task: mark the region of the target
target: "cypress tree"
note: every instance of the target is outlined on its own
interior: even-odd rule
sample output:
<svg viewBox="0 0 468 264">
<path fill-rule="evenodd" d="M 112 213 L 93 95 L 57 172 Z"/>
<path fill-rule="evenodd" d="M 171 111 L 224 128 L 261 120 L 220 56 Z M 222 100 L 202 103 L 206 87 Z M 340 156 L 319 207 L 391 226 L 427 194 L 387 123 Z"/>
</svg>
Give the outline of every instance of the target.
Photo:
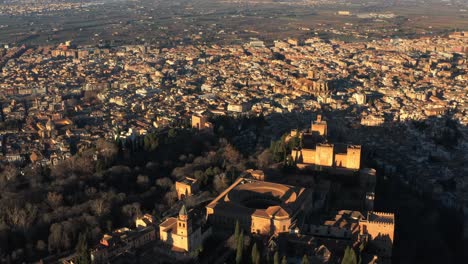
<svg viewBox="0 0 468 264">
<path fill-rule="evenodd" d="M 356 254 L 354 250 L 348 246 L 349 247 L 346 247 L 344 255 L 342 259 L 341 264 L 357 264 L 358 262 Z"/>
<path fill-rule="evenodd" d="M 90 257 L 89 255 L 89 251 L 87 243 L 87 238 L 86 234 L 80 233 L 77 244 L 76 249 L 76 253 L 78 256 L 77 264 L 87 264 L 91 263 Z"/>
<path fill-rule="evenodd" d="M 351 262 L 349 263 L 356 264 L 358 263 L 357 256 L 354 250 L 355 249 L 350 248 Z"/>
<path fill-rule="evenodd" d="M 344 254 L 342 258 L 341 264 L 345 264 L 349 263 L 350 254 L 349 253 L 349 247 L 346 247 L 345 250 Z"/>
<path fill-rule="evenodd" d="M 241 264 L 242 263 L 243 253 L 243 247 L 244 243 L 243 239 L 244 239 L 243 231 L 241 231 L 237 244 L 236 261 L 237 264 Z"/>
<path fill-rule="evenodd" d="M 286 256 L 283 256 L 281 263 L 282 264 L 287 264 L 287 260 Z"/>
<path fill-rule="evenodd" d="M 257 258 L 259 254 L 258 250 L 257 245 L 255 242 L 254 245 L 253 245 L 251 254 L 252 260 L 251 258 L 252 262 L 252 263 L 256 263 L 257 259 Z"/>
<path fill-rule="evenodd" d="M 254 263 L 256 264 L 260 264 L 261 263 L 260 259 L 261 261 L 261 256 L 260 251 L 258 255 L 257 255 Z"/>
<path fill-rule="evenodd" d="M 236 243 L 238 242 L 240 231 L 239 221 L 237 219 L 235 227 L 235 231 L 234 234 Z"/>
<path fill-rule="evenodd" d="M 274 255 L 274 264 L 280 264 L 279 255 L 278 251 L 276 251 Z"/>
</svg>

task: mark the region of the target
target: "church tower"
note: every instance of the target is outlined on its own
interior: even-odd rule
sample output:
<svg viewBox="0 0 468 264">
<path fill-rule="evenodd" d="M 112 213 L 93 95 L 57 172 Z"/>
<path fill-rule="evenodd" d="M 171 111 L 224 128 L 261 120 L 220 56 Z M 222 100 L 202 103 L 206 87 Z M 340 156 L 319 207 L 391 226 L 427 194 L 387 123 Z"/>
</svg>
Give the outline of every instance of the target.
<svg viewBox="0 0 468 264">
<path fill-rule="evenodd" d="M 55 132 L 55 126 L 51 119 L 49 118 L 45 126 L 46 132 L 45 130 L 45 135 L 49 138 L 53 137 L 52 136 Z"/>
<path fill-rule="evenodd" d="M 186 205 L 183 205 L 179 212 L 179 214 L 177 220 L 177 233 L 178 235 L 188 237 L 191 232 L 192 232 L 191 227 L 191 221 L 189 221 L 189 218 L 187 210 L 185 206 Z"/>
<path fill-rule="evenodd" d="M 53 129 L 55 128 L 53 123 L 51 119 L 49 118 L 46 124 L 46 129 L 49 131 L 55 130 Z"/>
</svg>

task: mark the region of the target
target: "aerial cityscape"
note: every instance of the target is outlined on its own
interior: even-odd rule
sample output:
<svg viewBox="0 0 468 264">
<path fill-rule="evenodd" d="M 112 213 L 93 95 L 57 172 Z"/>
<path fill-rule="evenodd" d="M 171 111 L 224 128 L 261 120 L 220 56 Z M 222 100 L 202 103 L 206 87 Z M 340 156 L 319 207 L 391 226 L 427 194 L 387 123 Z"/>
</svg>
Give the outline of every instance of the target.
<svg viewBox="0 0 468 264">
<path fill-rule="evenodd" d="M 468 245 L 468 1 L 464 0 L 136 0 L 0 0 L 0 263 L 62 263 L 66 264 L 111 263 L 293 264 L 324 263 L 356 264 L 365 263 L 467 263 Z"/>
</svg>

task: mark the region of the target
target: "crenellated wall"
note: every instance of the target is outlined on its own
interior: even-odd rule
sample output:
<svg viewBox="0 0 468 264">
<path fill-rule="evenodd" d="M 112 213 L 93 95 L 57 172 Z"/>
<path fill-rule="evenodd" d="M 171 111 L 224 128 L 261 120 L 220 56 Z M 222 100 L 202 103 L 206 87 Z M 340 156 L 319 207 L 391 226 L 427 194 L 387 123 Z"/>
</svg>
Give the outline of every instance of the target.
<svg viewBox="0 0 468 264">
<path fill-rule="evenodd" d="M 377 251 L 380 256 L 388 257 L 392 257 L 392 252 L 394 237 L 394 230 L 395 226 L 394 215 L 393 213 L 373 212 L 369 212 L 367 219 L 360 221 L 359 226 L 361 235 L 368 235 L 368 241 L 373 244 Z"/>
</svg>

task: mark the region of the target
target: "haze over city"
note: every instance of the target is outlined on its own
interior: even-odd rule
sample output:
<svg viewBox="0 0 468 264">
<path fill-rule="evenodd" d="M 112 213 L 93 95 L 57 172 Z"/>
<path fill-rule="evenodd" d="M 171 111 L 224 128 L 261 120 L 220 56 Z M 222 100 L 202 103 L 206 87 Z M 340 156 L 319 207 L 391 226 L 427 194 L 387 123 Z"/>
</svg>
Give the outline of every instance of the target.
<svg viewBox="0 0 468 264">
<path fill-rule="evenodd" d="M 373 1 L 319 0 L 0 0 L 0 263 L 234 263 L 238 264 L 379 263 L 466 263 L 468 244 L 468 2 L 464 0 L 379 0 Z"/>
</svg>

